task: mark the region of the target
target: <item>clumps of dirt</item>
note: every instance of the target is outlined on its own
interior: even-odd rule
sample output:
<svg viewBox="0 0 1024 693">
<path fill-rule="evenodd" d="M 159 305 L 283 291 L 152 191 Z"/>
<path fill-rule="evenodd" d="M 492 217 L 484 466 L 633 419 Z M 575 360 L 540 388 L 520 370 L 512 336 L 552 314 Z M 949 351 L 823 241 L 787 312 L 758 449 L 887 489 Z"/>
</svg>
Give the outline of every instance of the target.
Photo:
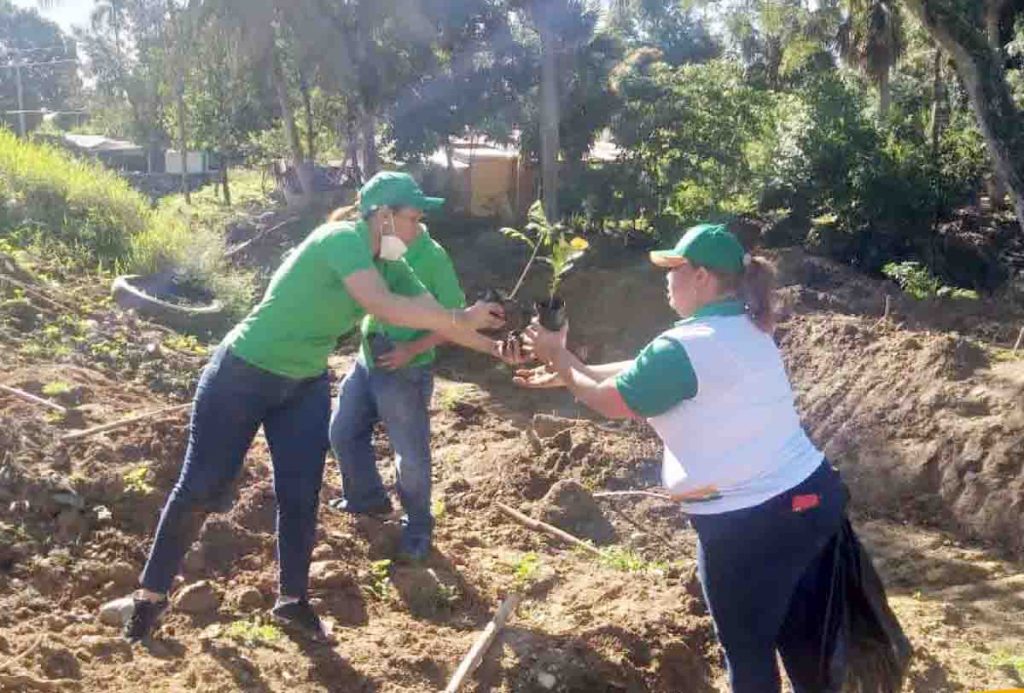
<svg viewBox="0 0 1024 693">
<path fill-rule="evenodd" d="M 1014 403 L 1014 394 L 1024 388 L 1024 371 L 992 362 L 989 349 L 961 335 L 911 331 L 855 316 L 794 315 L 777 334 L 798 396 L 798 405 L 812 438 L 841 469 L 854 494 L 854 504 L 877 513 L 936 525 L 996 543 L 1014 553 L 1024 552 L 1024 509 L 1019 502 L 1024 486 L 1021 455 L 1024 450 L 1024 415 Z"/>
<path fill-rule="evenodd" d="M 560 528 L 580 538 L 589 539 L 600 545 L 613 543 L 617 539 L 615 530 L 590 492 L 573 480 L 567 479 L 556 482 L 540 501 L 535 505 L 534 514 L 539 520 Z"/>
</svg>

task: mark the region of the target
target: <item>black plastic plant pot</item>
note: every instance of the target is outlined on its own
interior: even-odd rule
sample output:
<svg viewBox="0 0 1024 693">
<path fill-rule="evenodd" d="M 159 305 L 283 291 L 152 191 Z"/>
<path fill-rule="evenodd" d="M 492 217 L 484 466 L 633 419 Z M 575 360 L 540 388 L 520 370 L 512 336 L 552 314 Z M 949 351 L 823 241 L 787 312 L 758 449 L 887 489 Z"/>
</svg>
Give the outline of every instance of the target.
<svg viewBox="0 0 1024 693">
<path fill-rule="evenodd" d="M 554 296 L 549 299 L 539 301 L 535 303 L 535 309 L 541 326 L 545 329 L 552 331 L 559 331 L 564 325 L 566 320 L 565 305 L 564 300 L 558 296 Z"/>
<path fill-rule="evenodd" d="M 494 288 L 485 290 L 480 299 L 487 302 L 500 304 L 504 310 L 505 320 L 503 331 L 514 332 L 524 330 L 529 323 L 530 317 L 528 308 L 517 300 L 509 298 L 507 292 Z"/>
</svg>

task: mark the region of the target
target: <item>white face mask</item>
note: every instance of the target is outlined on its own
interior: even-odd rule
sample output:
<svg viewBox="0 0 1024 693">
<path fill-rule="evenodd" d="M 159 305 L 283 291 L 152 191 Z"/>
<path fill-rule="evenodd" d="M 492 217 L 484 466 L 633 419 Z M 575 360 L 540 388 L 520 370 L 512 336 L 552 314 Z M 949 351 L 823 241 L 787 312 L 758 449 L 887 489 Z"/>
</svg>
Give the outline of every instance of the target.
<svg viewBox="0 0 1024 693">
<path fill-rule="evenodd" d="M 381 237 L 379 258 L 388 261 L 396 261 L 402 258 L 407 250 L 407 246 L 401 239 L 394 235 L 389 234 Z"/>
</svg>

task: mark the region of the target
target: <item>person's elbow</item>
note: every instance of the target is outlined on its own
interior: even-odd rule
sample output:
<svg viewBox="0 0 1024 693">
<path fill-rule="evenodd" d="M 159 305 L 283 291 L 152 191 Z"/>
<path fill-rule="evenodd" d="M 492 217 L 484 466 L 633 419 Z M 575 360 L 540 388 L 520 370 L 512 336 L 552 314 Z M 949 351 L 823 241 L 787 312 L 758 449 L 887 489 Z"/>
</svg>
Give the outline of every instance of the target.
<svg viewBox="0 0 1024 693">
<path fill-rule="evenodd" d="M 598 387 L 590 406 L 603 416 L 610 419 L 627 419 L 636 418 L 636 414 L 630 408 L 622 396 L 614 382 L 609 382 Z"/>
</svg>

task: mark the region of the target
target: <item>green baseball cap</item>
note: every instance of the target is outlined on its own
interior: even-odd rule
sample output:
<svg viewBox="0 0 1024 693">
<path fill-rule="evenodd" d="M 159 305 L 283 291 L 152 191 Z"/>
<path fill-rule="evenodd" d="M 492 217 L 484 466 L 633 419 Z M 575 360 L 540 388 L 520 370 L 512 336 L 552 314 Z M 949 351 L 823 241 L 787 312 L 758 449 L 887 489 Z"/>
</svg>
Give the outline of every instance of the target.
<svg viewBox="0 0 1024 693">
<path fill-rule="evenodd" d="M 362 215 L 368 214 L 378 207 L 409 207 L 425 211 L 437 209 L 445 203 L 444 198 L 426 196 L 416 182 L 409 174 L 391 171 L 383 171 L 376 174 L 362 186 L 359 192 L 359 208 Z"/>
<path fill-rule="evenodd" d="M 672 268 L 687 262 L 714 270 L 737 274 L 743 271 L 747 254 L 737 237 L 720 224 L 701 224 L 689 228 L 674 247 L 669 250 L 651 251 L 650 258 L 654 264 L 661 267 Z"/>
</svg>

